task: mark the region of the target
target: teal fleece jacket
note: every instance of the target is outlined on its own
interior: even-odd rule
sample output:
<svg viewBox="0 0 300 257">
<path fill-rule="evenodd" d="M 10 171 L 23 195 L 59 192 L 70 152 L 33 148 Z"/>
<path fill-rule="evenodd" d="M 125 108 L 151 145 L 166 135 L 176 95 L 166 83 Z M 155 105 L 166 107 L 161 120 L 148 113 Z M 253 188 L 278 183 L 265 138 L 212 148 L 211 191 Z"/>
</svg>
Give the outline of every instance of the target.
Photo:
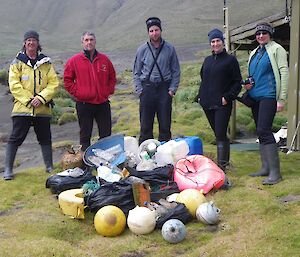
<svg viewBox="0 0 300 257">
<path fill-rule="evenodd" d="M 289 74 L 287 56 L 286 50 L 279 44 L 272 40 L 266 44 L 265 47 L 270 60 L 273 71 L 275 77 L 276 85 L 276 97 L 277 101 L 284 102 L 286 101 L 287 95 L 288 80 Z M 248 64 L 248 68 L 251 59 L 259 47 L 259 45 L 257 48 L 253 50 L 250 54 Z"/>
</svg>

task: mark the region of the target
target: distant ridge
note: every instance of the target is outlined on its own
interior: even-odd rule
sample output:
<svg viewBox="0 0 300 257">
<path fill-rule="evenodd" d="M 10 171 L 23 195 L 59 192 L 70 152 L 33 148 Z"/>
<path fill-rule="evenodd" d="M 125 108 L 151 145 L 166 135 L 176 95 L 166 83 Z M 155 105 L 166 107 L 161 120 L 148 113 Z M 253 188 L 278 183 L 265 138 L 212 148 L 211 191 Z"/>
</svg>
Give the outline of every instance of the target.
<svg viewBox="0 0 300 257">
<path fill-rule="evenodd" d="M 81 49 L 80 38 L 82 32 L 88 29 L 94 31 L 97 36 L 97 45 L 105 51 L 119 49 L 134 49 L 147 38 L 145 23 L 145 19 L 150 16 L 159 16 L 162 20 L 163 36 L 176 45 L 193 44 L 207 42 L 207 32 L 214 27 L 223 28 L 223 1 L 219 0 L 101 0 L 11 0 L 0 0 L 0 21 L 1 25 L 0 34 L 0 58 L 10 58 L 15 55 L 22 45 L 23 32 L 29 29 L 35 29 L 41 34 L 41 42 L 48 54 L 57 53 L 72 52 Z M 284 0 L 227 0 L 230 12 L 230 26 L 240 25 L 273 13 L 284 8 Z"/>
</svg>

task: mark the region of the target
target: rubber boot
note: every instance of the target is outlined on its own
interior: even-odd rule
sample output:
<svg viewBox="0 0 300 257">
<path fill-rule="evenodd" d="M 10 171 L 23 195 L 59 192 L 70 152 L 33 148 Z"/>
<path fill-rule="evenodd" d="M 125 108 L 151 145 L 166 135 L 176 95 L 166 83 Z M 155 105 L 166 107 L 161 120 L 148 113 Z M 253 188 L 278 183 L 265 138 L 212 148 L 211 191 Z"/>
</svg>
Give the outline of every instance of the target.
<svg viewBox="0 0 300 257">
<path fill-rule="evenodd" d="M 249 176 L 253 177 L 264 176 L 268 176 L 269 174 L 268 160 L 267 159 L 265 147 L 267 145 L 264 145 L 260 144 L 259 146 L 260 150 L 260 154 L 262 166 L 260 170 L 257 172 L 249 174 Z"/>
<path fill-rule="evenodd" d="M 219 188 L 226 190 L 233 186 L 232 185 L 228 178 L 226 174 L 226 168 L 229 164 L 230 154 L 230 145 L 229 141 L 220 141 L 218 142 L 217 143 L 217 158 L 218 166 L 224 171 L 225 175 L 225 179 L 224 184 Z"/>
<path fill-rule="evenodd" d="M 46 170 L 45 170 L 47 173 L 51 173 L 53 170 L 53 165 L 52 150 L 52 146 L 51 144 L 49 145 L 41 145 L 42 154 L 45 165 L 46 166 Z"/>
<path fill-rule="evenodd" d="M 272 185 L 277 183 L 281 181 L 282 179 L 282 177 L 280 173 L 280 167 L 279 156 L 277 146 L 276 144 L 269 144 L 264 146 L 264 149 L 266 156 L 270 172 L 269 171 L 269 176 L 262 181 L 262 184 L 265 185 Z"/>
<path fill-rule="evenodd" d="M 6 150 L 5 165 L 4 173 L 3 178 L 5 180 L 12 180 L 14 176 L 13 175 L 13 166 L 15 158 L 17 152 L 18 146 L 13 144 L 7 144 Z"/>
</svg>

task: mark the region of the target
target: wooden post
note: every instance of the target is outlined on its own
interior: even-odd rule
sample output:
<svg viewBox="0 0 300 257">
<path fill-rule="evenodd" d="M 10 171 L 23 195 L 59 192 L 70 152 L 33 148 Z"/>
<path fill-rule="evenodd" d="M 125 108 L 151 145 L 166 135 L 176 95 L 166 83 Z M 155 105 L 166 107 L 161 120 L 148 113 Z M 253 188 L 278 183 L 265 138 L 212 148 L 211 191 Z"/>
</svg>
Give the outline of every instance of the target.
<svg viewBox="0 0 300 257">
<path fill-rule="evenodd" d="M 226 5 L 226 1 L 224 1 L 224 5 L 223 9 L 224 15 L 224 27 L 223 25 L 225 32 L 225 47 L 227 52 L 230 52 L 231 48 L 230 36 L 229 29 L 229 21 L 228 8 Z M 230 141 L 231 141 L 235 139 L 236 131 L 236 103 L 237 102 L 233 101 L 232 111 L 230 120 L 229 129 L 229 135 Z"/>
<path fill-rule="evenodd" d="M 300 120 L 300 80 L 299 76 L 300 72 L 299 62 L 300 56 L 300 41 L 299 37 L 300 31 L 300 9 L 299 0 L 292 0 L 291 21 L 290 45 L 289 62 L 289 69 L 290 73 L 289 77 L 288 98 L 288 124 L 287 147 L 293 150 L 300 150 L 300 129 L 296 131 L 297 126 Z M 293 141 L 295 135 L 297 136 Z M 292 146 L 292 141 L 294 142 Z"/>
</svg>

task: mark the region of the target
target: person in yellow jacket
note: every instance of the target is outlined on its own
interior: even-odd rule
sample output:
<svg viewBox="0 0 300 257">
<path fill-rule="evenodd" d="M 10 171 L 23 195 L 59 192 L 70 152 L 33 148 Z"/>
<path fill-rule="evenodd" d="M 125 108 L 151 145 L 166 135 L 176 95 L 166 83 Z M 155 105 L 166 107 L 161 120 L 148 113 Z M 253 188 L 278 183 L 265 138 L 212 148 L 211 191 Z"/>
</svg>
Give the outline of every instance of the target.
<svg viewBox="0 0 300 257">
<path fill-rule="evenodd" d="M 51 114 L 51 108 L 53 104 L 53 98 L 57 89 L 59 84 L 58 79 L 50 58 L 41 53 L 42 49 L 39 42 L 39 34 L 35 31 L 31 30 L 24 33 L 24 43 L 22 51 L 18 53 L 16 57 L 11 64 L 9 70 L 9 87 L 14 100 L 12 115 L 13 128 L 7 144 L 5 161 L 4 180 L 9 180 L 13 179 L 13 165 L 18 147 L 22 144 L 26 137 L 31 126 L 33 126 L 39 143 L 41 147 L 43 157 L 46 168 L 46 172 L 50 172 L 53 170 L 52 151 L 52 143 L 50 126 Z"/>
</svg>

